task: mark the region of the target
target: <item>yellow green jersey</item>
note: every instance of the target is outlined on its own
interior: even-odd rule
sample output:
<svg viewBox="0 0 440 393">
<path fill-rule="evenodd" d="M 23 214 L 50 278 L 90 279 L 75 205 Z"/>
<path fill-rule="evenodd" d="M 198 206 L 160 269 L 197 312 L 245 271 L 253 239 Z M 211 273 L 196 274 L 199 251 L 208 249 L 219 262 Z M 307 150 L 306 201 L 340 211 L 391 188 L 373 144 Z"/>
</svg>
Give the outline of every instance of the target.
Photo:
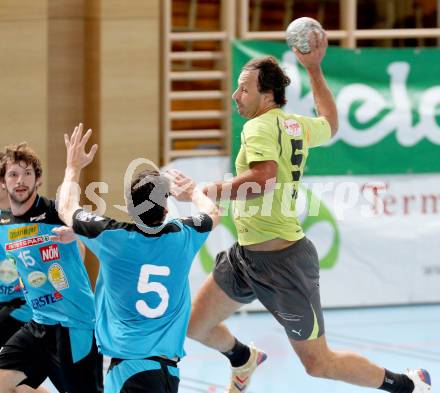
<svg viewBox="0 0 440 393">
<path fill-rule="evenodd" d="M 285 113 L 282 109 L 276 108 L 269 111 L 245 123 L 241 136 L 241 147 L 235 163 L 237 175 L 241 174 L 250 168 L 250 163 L 265 161 L 276 161 L 277 165 L 276 183 L 272 191 L 253 199 L 243 200 L 238 199 L 233 202 L 234 220 L 238 235 L 238 241 L 240 245 L 247 245 L 254 244 L 277 238 L 293 241 L 301 239 L 304 235 L 302 228 L 295 211 L 296 200 L 298 195 L 299 184 L 304 170 L 309 148 L 323 144 L 331 138 L 331 129 L 327 120 L 323 117 L 314 118 Z"/>
</svg>

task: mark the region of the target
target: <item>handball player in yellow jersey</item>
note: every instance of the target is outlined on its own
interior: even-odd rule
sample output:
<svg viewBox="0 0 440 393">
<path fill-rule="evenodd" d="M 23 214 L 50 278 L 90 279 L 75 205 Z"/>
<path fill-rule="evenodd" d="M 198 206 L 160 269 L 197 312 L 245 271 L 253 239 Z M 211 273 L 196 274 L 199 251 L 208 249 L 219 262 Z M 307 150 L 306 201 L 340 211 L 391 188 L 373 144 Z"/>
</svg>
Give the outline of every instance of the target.
<svg viewBox="0 0 440 393">
<path fill-rule="evenodd" d="M 188 333 L 189 337 L 220 351 L 230 360 L 233 372 L 227 393 L 242 393 L 247 390 L 252 373 L 266 358 L 265 353 L 253 346 L 249 347 L 236 339 L 222 322 L 243 305 L 258 299 L 284 328 L 292 346 L 310 376 L 344 381 L 352 384 L 400 393 L 428 392 L 432 389 L 429 374 L 426 370 L 410 370 L 405 374 L 396 374 L 376 365 L 355 353 L 333 351 L 328 347 L 325 336 L 319 289 L 319 259 L 314 245 L 305 237 L 299 221 L 294 213 L 298 189 L 310 148 L 324 144 L 337 133 L 338 125 L 337 108 L 321 69 L 321 63 L 327 49 L 327 38 L 316 35 L 310 36 L 311 52 L 306 55 L 294 50 L 298 60 L 306 69 L 312 89 L 318 116 L 314 118 L 286 113 L 282 108 L 286 103 L 285 90 L 291 81 L 272 56 L 251 60 L 243 68 L 238 80 L 238 86 L 232 97 L 241 116 L 248 119 L 241 134 L 241 147 L 235 163 L 237 175 L 228 181 L 220 181 L 205 187 L 205 193 L 217 199 L 233 199 L 234 219 L 239 242 L 217 256 L 214 270 L 201 289 L 194 302 Z"/>
</svg>

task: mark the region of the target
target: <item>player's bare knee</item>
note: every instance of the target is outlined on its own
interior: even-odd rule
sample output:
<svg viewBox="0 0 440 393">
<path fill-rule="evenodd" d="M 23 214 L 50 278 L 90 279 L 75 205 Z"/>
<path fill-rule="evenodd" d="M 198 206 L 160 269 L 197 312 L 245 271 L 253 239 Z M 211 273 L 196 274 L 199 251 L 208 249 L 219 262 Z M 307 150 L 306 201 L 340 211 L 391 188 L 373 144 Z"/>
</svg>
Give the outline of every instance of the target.
<svg viewBox="0 0 440 393">
<path fill-rule="evenodd" d="M 187 337 L 197 340 L 198 336 L 197 332 L 197 328 L 190 322 L 188 326 L 187 333 Z"/>
<path fill-rule="evenodd" d="M 320 357 L 314 356 L 306 356 L 308 357 L 301 358 L 302 363 L 308 375 L 318 378 L 326 378 L 327 376 L 327 368 L 325 360 L 318 358 Z"/>
<path fill-rule="evenodd" d="M 197 318 L 195 318 L 191 317 L 189 323 L 187 331 L 187 337 L 188 337 L 195 340 L 200 340 L 204 338 L 207 334 L 207 330 L 203 325 L 202 321 L 201 321 Z"/>
<path fill-rule="evenodd" d="M 0 383 L 0 393 L 11 393 L 15 392 L 15 390 L 14 386 L 7 382 L 2 380 Z M 1 375 L 0 377 L 1 379 Z"/>
<path fill-rule="evenodd" d="M 14 392 L 17 385 L 24 379 L 25 379 L 25 375 L 21 372 L 16 371 L 12 370 L 0 370 L 0 393 L 9 393 Z"/>
</svg>

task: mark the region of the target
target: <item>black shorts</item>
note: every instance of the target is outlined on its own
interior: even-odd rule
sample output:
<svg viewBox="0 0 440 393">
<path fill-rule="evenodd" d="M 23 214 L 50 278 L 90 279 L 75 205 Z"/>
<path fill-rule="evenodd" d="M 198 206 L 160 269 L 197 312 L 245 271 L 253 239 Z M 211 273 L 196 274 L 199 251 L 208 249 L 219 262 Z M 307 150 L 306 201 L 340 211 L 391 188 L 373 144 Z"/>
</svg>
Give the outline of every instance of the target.
<svg viewBox="0 0 440 393">
<path fill-rule="evenodd" d="M 158 357 L 145 358 L 147 359 L 132 360 L 112 359 L 105 382 L 105 393 L 177 393 L 179 384 L 179 372 L 176 362 Z"/>
<path fill-rule="evenodd" d="M 44 325 L 30 321 L 9 339 L 0 353 L 0 369 L 5 369 L 21 371 L 28 377 L 20 383 L 37 388 L 48 376 L 59 392 L 78 393 L 98 393 L 103 391 L 102 356 L 98 353 L 94 338 L 90 353 L 82 359 L 74 363 L 72 357 L 69 329 L 60 325 Z"/>
<path fill-rule="evenodd" d="M 23 327 L 25 323 L 18 320 L 14 318 L 9 315 L 9 316 L 4 317 L 0 322 L 0 347 L 1 347 L 7 342 L 10 337 L 16 333 L 19 329 Z"/>
<path fill-rule="evenodd" d="M 25 303 L 24 299 L 20 298 L 16 298 L 8 302 L 0 302 L 0 347 L 2 347 L 12 335 L 16 333 L 20 328 L 24 326 L 25 322 L 22 322 L 12 317 L 11 313 Z"/>
<path fill-rule="evenodd" d="M 283 250 L 258 252 L 247 250 L 236 243 L 229 249 L 217 255 L 215 268 L 213 274 L 216 283 L 230 298 L 238 302 L 248 304 L 257 298 L 285 329 L 288 337 L 294 340 L 306 340 L 316 338 L 324 334 L 324 321 L 320 302 L 319 279 L 319 259 L 315 248 L 312 242 L 305 237 Z"/>
</svg>

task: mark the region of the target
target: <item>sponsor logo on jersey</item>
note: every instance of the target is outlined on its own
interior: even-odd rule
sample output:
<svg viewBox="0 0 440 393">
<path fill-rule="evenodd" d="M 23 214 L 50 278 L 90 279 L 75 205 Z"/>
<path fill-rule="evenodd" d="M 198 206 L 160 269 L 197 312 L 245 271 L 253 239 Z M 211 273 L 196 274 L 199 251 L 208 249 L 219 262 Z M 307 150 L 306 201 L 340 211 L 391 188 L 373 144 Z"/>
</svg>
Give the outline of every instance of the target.
<svg viewBox="0 0 440 393">
<path fill-rule="evenodd" d="M 15 240 L 20 239 L 38 234 L 38 225 L 36 224 L 32 224 L 34 225 L 25 226 L 13 229 L 8 230 L 8 240 Z"/>
<path fill-rule="evenodd" d="M 17 286 L 1 285 L 0 286 L 0 294 L 3 295 L 12 295 L 16 293 L 17 292 L 16 287 Z"/>
<path fill-rule="evenodd" d="M 29 274 L 27 278 L 28 281 L 30 286 L 37 288 L 42 286 L 46 283 L 47 279 L 47 278 L 46 274 L 40 271 L 34 271 L 30 273 Z"/>
<path fill-rule="evenodd" d="M 78 221 L 87 222 L 95 221 L 96 222 L 104 220 L 104 218 L 96 215 L 90 212 L 88 212 L 83 210 L 79 212 L 78 212 L 75 217 Z"/>
<path fill-rule="evenodd" d="M 0 220 L 0 224 L 6 224 L 10 223 L 11 219 L 9 218 L 1 218 Z"/>
<path fill-rule="evenodd" d="M 58 245 L 54 244 L 50 244 L 52 245 L 45 246 L 40 248 L 39 251 L 43 262 L 49 262 L 51 261 L 60 259 L 60 255 L 58 247 Z"/>
<path fill-rule="evenodd" d="M 302 135 L 302 130 L 300 125 L 296 120 L 290 119 L 288 119 L 284 121 L 284 125 L 286 132 L 289 136 L 298 137 Z"/>
<path fill-rule="evenodd" d="M 15 259 L 13 255 L 9 253 L 7 253 L 6 256 L 6 261 L 7 259 L 10 263 L 11 264 L 16 267 L 17 264 Z"/>
<path fill-rule="evenodd" d="M 69 286 L 68 280 L 66 275 L 60 264 L 56 263 L 52 264 L 54 265 L 51 265 L 48 271 L 48 277 L 50 282 L 54 287 L 56 289 L 59 291 L 68 288 Z"/>
<path fill-rule="evenodd" d="M 6 260 L 0 262 L 0 281 L 1 281 L 6 284 L 10 284 L 18 279 L 18 274 L 16 268 L 15 260 L 9 256 L 7 256 Z"/>
<path fill-rule="evenodd" d="M 30 220 L 32 222 L 38 221 L 42 221 L 42 220 L 46 219 L 46 212 L 45 212 L 40 215 L 35 217 L 31 217 Z"/>
<path fill-rule="evenodd" d="M 31 302 L 32 309 L 37 310 L 57 302 L 63 300 L 63 296 L 58 292 L 53 292 L 55 293 L 43 295 L 36 298 L 31 299 L 30 304 Z"/>
<path fill-rule="evenodd" d="M 27 239 L 12 243 L 8 243 L 5 247 L 6 251 L 10 251 L 28 247 L 38 245 L 49 242 L 50 240 L 48 235 L 41 235 L 43 236 L 39 236 Z"/>
</svg>

